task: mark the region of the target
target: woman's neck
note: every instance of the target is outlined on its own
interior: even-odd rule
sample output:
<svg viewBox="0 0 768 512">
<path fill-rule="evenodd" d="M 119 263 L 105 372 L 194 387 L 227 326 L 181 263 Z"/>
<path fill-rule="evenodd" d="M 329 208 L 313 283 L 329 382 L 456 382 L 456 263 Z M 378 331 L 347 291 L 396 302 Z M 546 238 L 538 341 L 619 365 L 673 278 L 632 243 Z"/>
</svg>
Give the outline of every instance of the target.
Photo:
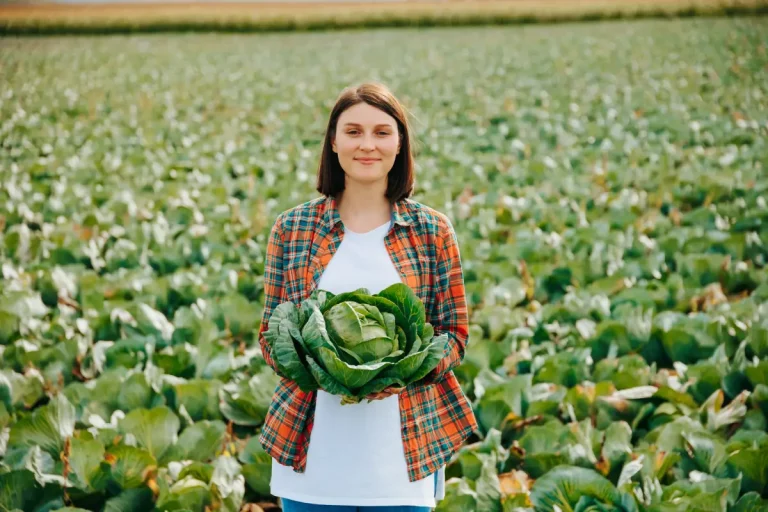
<svg viewBox="0 0 768 512">
<path fill-rule="evenodd" d="M 339 214 L 344 224 L 354 230 L 356 228 L 363 231 L 375 228 L 387 222 L 391 217 L 391 204 L 384 194 L 385 191 L 374 189 L 357 189 L 348 187 L 339 195 L 338 206 Z"/>
</svg>

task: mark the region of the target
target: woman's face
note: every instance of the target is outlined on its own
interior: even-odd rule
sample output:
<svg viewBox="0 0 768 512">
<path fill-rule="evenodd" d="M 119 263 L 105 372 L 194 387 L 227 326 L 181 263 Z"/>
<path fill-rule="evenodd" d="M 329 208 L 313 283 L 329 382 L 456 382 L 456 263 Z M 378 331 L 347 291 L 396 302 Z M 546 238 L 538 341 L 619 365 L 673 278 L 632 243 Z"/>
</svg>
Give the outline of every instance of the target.
<svg viewBox="0 0 768 512">
<path fill-rule="evenodd" d="M 392 168 L 400 148 L 400 140 L 396 121 L 392 116 L 364 102 L 350 107 L 341 114 L 337 122 L 335 137 L 332 141 L 333 152 L 337 152 L 340 164 L 346 175 L 346 179 L 368 184 L 381 180 L 386 181 L 388 173 Z"/>
</svg>

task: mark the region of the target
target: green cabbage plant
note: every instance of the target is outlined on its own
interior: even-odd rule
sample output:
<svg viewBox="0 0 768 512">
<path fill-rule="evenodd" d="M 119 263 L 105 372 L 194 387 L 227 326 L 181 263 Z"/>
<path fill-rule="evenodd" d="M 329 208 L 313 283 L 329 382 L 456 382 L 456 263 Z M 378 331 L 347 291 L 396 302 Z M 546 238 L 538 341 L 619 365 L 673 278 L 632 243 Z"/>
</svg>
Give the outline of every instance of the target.
<svg viewBox="0 0 768 512">
<path fill-rule="evenodd" d="M 369 394 L 380 392 L 390 387 L 402 387 L 422 379 L 435 368 L 443 356 L 448 338 L 447 334 L 434 335 L 434 328 L 426 320 L 424 304 L 406 284 L 397 283 L 372 296 L 366 288 L 336 295 L 326 290 L 315 290 L 301 305 L 285 302 L 276 307 L 268 321 L 268 329 L 263 333 L 280 373 L 296 382 L 303 391 L 321 389 L 342 397 L 342 403 L 356 403 Z"/>
</svg>

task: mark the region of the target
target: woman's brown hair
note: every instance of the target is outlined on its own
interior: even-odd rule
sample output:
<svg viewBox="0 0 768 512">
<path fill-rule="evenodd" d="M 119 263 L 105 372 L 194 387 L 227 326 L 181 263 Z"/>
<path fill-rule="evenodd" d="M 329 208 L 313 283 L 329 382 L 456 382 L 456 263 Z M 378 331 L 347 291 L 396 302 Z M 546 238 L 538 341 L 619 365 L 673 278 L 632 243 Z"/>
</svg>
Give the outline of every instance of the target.
<svg viewBox="0 0 768 512">
<path fill-rule="evenodd" d="M 340 94 L 331 112 L 328 123 L 317 175 L 317 191 L 324 195 L 336 197 L 345 187 L 345 174 L 332 147 L 332 141 L 335 135 L 338 119 L 345 110 L 359 103 L 366 103 L 388 114 L 396 120 L 400 141 L 400 150 L 388 175 L 386 195 L 391 204 L 411 195 L 414 187 L 414 164 L 411 149 L 409 124 L 406 109 L 385 85 L 374 82 L 367 82 L 355 87 L 347 87 Z"/>
</svg>

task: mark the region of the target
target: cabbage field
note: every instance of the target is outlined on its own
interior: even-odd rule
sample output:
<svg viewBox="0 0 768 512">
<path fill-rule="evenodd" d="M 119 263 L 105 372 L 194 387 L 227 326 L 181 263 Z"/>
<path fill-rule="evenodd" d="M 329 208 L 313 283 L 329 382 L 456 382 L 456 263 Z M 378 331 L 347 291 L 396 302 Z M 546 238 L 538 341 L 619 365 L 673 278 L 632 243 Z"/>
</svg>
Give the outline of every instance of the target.
<svg viewBox="0 0 768 512">
<path fill-rule="evenodd" d="M 480 428 L 447 467 L 446 497 L 438 512 L 579 512 L 768 511 L 768 18 L 696 18 L 483 28 L 405 29 L 248 35 L 202 34 L 0 39 L 0 511 L 277 511 L 277 500 L 269 495 L 270 460 L 256 440 L 278 377 L 263 362 L 256 338 L 263 305 L 262 272 L 266 238 L 278 213 L 315 197 L 314 176 L 328 111 L 343 86 L 371 79 L 386 82 L 411 110 L 418 165 L 416 199 L 449 215 L 459 238 L 471 316 L 470 344 L 457 376 L 475 409 Z"/>
</svg>

